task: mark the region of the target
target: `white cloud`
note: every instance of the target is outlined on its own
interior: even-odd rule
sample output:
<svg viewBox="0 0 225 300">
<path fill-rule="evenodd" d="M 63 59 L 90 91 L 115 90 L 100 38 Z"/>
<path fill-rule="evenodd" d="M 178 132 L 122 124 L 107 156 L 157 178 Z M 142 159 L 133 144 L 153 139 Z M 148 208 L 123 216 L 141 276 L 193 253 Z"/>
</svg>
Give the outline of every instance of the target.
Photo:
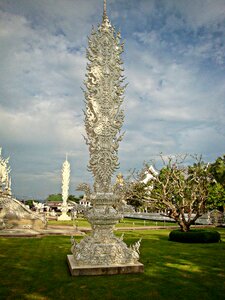
<svg viewBox="0 0 225 300">
<path fill-rule="evenodd" d="M 181 145 L 181 149 L 188 152 L 193 152 L 193 149 L 195 149 L 196 153 L 203 153 L 204 156 L 207 153 L 213 153 L 216 157 L 220 155 L 221 152 L 224 152 L 224 145 L 223 141 L 221 144 L 221 137 L 225 138 L 225 134 L 221 134 L 213 127 L 202 126 L 198 126 L 193 128 L 185 130 L 184 132 L 180 132 L 180 136 L 179 138 Z"/>
<path fill-rule="evenodd" d="M 211 160 L 222 153 L 225 145 L 221 126 L 224 126 L 225 105 L 224 100 L 225 88 L 223 79 L 211 71 L 204 72 L 198 65 L 190 65 L 188 59 L 178 63 L 166 55 L 159 58 L 151 48 L 141 47 L 140 44 L 130 40 L 126 42 L 128 51 L 125 65 L 126 73 L 129 82 L 125 99 L 125 128 L 127 132 L 121 146 L 122 158 L 122 162 L 132 168 L 142 160 L 147 160 L 157 156 L 161 152 L 171 155 L 175 153 L 202 153 L 205 159 Z M 200 128 L 201 137 L 200 142 L 204 147 L 197 145 L 198 137 L 195 141 L 196 132 L 196 128 Z M 215 133 L 216 141 L 211 144 L 212 132 Z M 208 130 L 212 126 L 212 131 Z M 134 160 L 129 159 L 134 156 Z"/>
<path fill-rule="evenodd" d="M 166 1 L 166 5 L 167 5 L 169 9 L 174 9 L 179 12 L 180 12 L 183 17 L 187 23 L 187 25 L 195 29 L 204 26 L 211 26 L 220 22 L 224 22 L 225 14 L 224 0 L 216 0 L 212 1 L 210 0 L 184 1 L 174 1 Z"/>
<path fill-rule="evenodd" d="M 210 161 L 223 152 L 225 145 L 224 133 L 225 93 L 223 64 L 225 60 L 221 33 L 224 32 L 224 9 L 221 1 L 170 1 L 161 1 L 159 6 L 157 1 L 139 0 L 119 1 L 115 0 L 108 3 L 108 11 L 118 29 L 121 25 L 122 36 L 126 37 L 124 58 L 125 62 L 125 75 L 129 84 L 125 97 L 125 122 L 122 130 L 126 130 L 126 134 L 120 146 L 119 153 L 122 173 L 130 168 L 141 167 L 143 161 L 156 157 L 161 151 L 165 154 L 201 152 Z M 14 178 L 13 187 L 18 195 L 39 195 L 44 198 L 49 193 L 60 191 L 60 172 L 65 153 L 69 153 L 72 171 L 72 193 L 78 181 L 91 181 L 91 175 L 86 170 L 88 159 L 88 149 L 81 135 L 84 131 L 82 110 L 84 97 L 80 89 L 85 76 L 87 35 L 90 34 L 92 24 L 96 25 L 101 20 L 102 2 L 98 0 L 79 0 L 19 1 L 3 0 L 0 4 L 0 55 L 2 59 L 0 77 L 0 128 L 1 144 L 6 155 L 10 155 Z"/>
<path fill-rule="evenodd" d="M 14 17 L 6 13 L 3 17 L 2 29 L 4 33 L 2 39 L 2 43 L 3 47 L 0 48 L 0 55 L 4 58 L 0 78 L 3 88 L 0 93 L 2 101 L 8 108 L 11 106 L 18 109 L 24 109 L 24 106 L 32 106 L 39 96 L 51 96 L 57 98 L 61 97 L 63 99 L 74 94 L 74 91 L 80 87 L 85 69 L 85 50 L 81 47 L 71 53 L 69 49 L 73 45 L 63 36 L 54 36 L 44 30 L 37 31 L 31 28 L 29 23 L 20 17 Z M 19 28 L 19 34 L 17 34 L 16 28 Z M 80 89 L 78 94 L 82 95 Z"/>
</svg>

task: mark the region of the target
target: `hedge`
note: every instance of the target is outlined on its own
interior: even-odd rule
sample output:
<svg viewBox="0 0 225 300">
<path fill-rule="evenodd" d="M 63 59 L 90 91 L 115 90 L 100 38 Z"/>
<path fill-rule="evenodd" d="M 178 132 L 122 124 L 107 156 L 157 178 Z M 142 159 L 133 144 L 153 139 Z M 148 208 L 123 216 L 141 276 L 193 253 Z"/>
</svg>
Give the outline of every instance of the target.
<svg viewBox="0 0 225 300">
<path fill-rule="evenodd" d="M 183 232 L 179 230 L 174 230 L 170 232 L 169 236 L 169 240 L 172 241 L 180 242 L 185 243 L 215 243 L 221 241 L 220 235 L 219 232 L 218 232 L 214 230 L 201 230 L 197 229 L 199 230 L 191 230 L 187 232 Z"/>
</svg>

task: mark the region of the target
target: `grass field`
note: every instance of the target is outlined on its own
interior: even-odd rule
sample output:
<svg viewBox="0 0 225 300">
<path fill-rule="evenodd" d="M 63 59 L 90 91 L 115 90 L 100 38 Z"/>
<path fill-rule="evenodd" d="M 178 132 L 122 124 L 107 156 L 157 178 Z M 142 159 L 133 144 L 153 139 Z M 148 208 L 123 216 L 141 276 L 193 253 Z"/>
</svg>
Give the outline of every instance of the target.
<svg viewBox="0 0 225 300">
<path fill-rule="evenodd" d="M 163 299 L 220 300 L 224 299 L 225 287 L 225 262 L 224 258 L 225 250 L 225 229 L 218 229 L 222 237 L 222 243 L 210 244 L 183 244 L 168 241 L 169 230 L 125 231 L 124 239 L 129 244 L 142 237 L 140 261 L 145 265 L 145 274 L 132 274 L 128 275 L 71 277 L 66 263 L 66 255 L 70 253 L 70 237 L 60 236 L 52 236 L 40 238 L 0 238 L 0 299 L 36 299 L 40 300 L 49 299 L 83 299 L 87 300 L 104 299 Z"/>
<path fill-rule="evenodd" d="M 177 224 L 173 222 L 167 222 L 153 221 L 138 219 L 125 218 L 119 222 L 116 226 L 117 227 L 127 227 L 138 226 L 136 227 L 145 226 L 177 226 Z M 81 218 L 79 218 L 72 221 L 49 220 L 48 223 L 50 225 L 68 225 L 72 226 L 74 224 L 79 226 L 77 227 L 90 227 L 90 223 L 85 219 Z"/>
</svg>

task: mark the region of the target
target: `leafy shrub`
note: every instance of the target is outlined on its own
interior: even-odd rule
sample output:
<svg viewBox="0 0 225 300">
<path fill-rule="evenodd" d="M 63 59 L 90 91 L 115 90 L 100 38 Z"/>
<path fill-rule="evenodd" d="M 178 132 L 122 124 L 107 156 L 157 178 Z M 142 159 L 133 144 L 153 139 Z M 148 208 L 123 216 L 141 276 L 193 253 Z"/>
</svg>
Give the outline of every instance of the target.
<svg viewBox="0 0 225 300">
<path fill-rule="evenodd" d="M 179 230 L 174 230 L 170 232 L 169 236 L 169 240 L 172 241 L 180 242 L 185 243 L 215 243 L 220 241 L 221 240 L 219 232 L 215 231 L 207 230 L 191 230 L 187 232 L 183 232 Z"/>
</svg>

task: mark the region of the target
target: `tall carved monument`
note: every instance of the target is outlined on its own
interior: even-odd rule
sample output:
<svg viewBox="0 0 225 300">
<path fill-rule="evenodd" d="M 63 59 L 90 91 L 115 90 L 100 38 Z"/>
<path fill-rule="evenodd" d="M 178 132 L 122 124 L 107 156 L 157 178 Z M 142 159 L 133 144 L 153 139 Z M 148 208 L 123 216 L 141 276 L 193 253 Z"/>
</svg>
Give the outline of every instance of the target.
<svg viewBox="0 0 225 300">
<path fill-rule="evenodd" d="M 63 201 L 61 210 L 62 212 L 63 213 L 59 216 L 58 220 L 71 220 L 71 218 L 67 215 L 68 209 L 68 204 L 67 204 L 69 188 L 70 178 L 70 164 L 66 156 L 66 159 L 63 164 L 62 171 L 62 197 Z"/>
<path fill-rule="evenodd" d="M 92 30 L 87 51 L 88 64 L 85 84 L 86 86 L 85 97 L 86 101 L 85 126 L 87 135 L 86 142 L 89 147 L 90 159 L 88 168 L 92 172 L 94 179 L 94 183 L 93 190 L 90 197 L 91 198 L 92 208 L 86 212 L 86 216 L 92 227 L 92 234 L 86 237 L 79 243 L 74 242 L 71 250 L 74 255 L 68 255 L 68 263 L 70 268 L 71 274 L 75 276 L 82 275 L 93 275 L 126 273 L 143 272 L 143 265 L 138 262 L 139 254 L 140 241 L 129 247 L 123 242 L 122 238 L 117 238 L 113 233 L 114 226 L 122 217 L 121 204 L 122 200 L 111 182 L 112 175 L 119 166 L 118 157 L 118 151 L 119 143 L 122 139 L 120 132 L 123 123 L 124 115 L 121 108 L 125 86 L 122 85 L 124 78 L 122 74 L 123 70 L 122 63 L 120 56 L 123 51 L 123 45 L 120 40 L 120 33 L 116 33 L 108 18 L 106 11 L 106 1 L 104 1 L 104 7 L 102 23 L 97 30 Z"/>
</svg>

